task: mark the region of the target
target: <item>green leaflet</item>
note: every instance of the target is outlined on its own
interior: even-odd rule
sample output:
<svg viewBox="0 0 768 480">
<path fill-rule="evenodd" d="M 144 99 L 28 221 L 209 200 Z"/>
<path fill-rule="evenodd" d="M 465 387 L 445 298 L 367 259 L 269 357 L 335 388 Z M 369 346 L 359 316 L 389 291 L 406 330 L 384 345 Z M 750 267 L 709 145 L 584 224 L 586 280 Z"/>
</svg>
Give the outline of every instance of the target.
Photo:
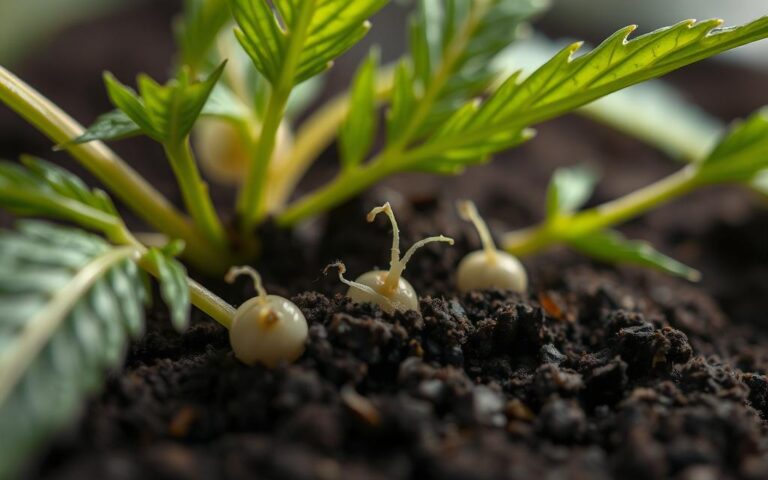
<svg viewBox="0 0 768 480">
<path fill-rule="evenodd" d="M 84 134 L 68 142 L 56 147 L 57 150 L 62 150 L 71 145 L 83 144 L 94 141 L 112 141 L 125 139 L 140 135 L 142 131 L 141 127 L 124 112 L 120 110 L 113 110 L 98 117 L 94 123 L 88 128 Z"/>
<path fill-rule="evenodd" d="M 417 10 L 411 21 L 410 36 L 410 53 L 418 82 L 423 90 L 430 88 L 436 82 L 443 82 L 431 113 L 425 122 L 425 131 L 443 121 L 463 103 L 487 91 L 496 76 L 493 60 L 506 48 L 519 38 L 522 25 L 544 10 L 548 2 L 540 0 L 419 0 Z M 445 79 L 435 78 L 443 70 L 450 73 Z M 454 49 L 460 43 L 461 49 Z"/>
<path fill-rule="evenodd" d="M 679 159 L 689 161 L 702 158 L 708 154 L 725 128 L 720 121 L 683 97 L 678 89 L 660 80 L 652 80 L 614 93 L 582 107 L 578 113 L 608 125 L 654 146 Z M 515 44 L 493 59 L 494 69 L 501 76 L 505 77 L 519 69 L 524 69 L 524 75 L 534 71 L 552 57 L 569 42 L 551 40 L 538 33 Z M 661 117 L 666 121 L 660 122 Z"/>
<path fill-rule="evenodd" d="M 191 308 L 190 295 L 185 267 L 179 262 L 162 250 L 152 248 L 146 255 L 146 259 L 156 268 L 158 276 L 161 296 L 170 309 L 172 323 L 178 332 L 182 332 L 186 330 L 189 324 L 190 308 Z"/>
<path fill-rule="evenodd" d="M 578 57 L 573 56 L 580 46 L 578 42 L 564 49 L 531 75 L 521 81 L 518 74 L 513 74 L 477 110 L 459 109 L 449 121 L 462 123 L 462 130 L 451 136 L 432 136 L 411 153 L 415 162 L 431 156 L 443 155 L 450 151 L 480 146 L 500 133 L 526 127 L 566 113 L 613 92 L 643 81 L 660 76 L 689 64 L 742 45 L 765 38 L 768 34 L 768 16 L 745 25 L 726 29 L 718 29 L 720 19 L 701 22 L 688 21 L 628 40 L 634 26 L 627 27 L 619 31 L 590 52 Z"/>
<path fill-rule="evenodd" d="M 293 0 L 274 0 L 274 9 L 266 0 L 229 0 L 238 27 L 235 32 L 238 39 L 253 61 L 258 71 L 274 86 L 294 86 L 326 70 L 334 59 L 345 52 L 360 40 L 370 28 L 366 20 L 386 4 L 388 0 Z"/>
<path fill-rule="evenodd" d="M 552 220 L 562 215 L 572 214 L 582 207 L 591 197 L 599 177 L 590 167 L 581 166 L 577 167 L 561 168 L 554 173 L 547 192 L 547 220 Z"/>
<path fill-rule="evenodd" d="M 231 14 L 226 0 L 185 0 L 184 15 L 175 25 L 176 39 L 181 51 L 181 63 L 189 67 L 194 71 L 198 71 L 205 63 L 207 57 L 219 33 L 231 18 Z"/>
<path fill-rule="evenodd" d="M 609 230 L 590 233 L 568 242 L 570 246 L 589 256 L 605 261 L 615 263 L 627 263 L 652 268 L 693 281 L 698 281 L 701 277 L 699 272 L 659 252 L 646 242 L 628 240 L 618 232 Z"/>
<path fill-rule="evenodd" d="M 224 62 L 202 82 L 196 82 L 191 79 L 188 71 L 183 68 L 176 79 L 163 86 L 159 84 L 146 75 L 139 75 L 138 80 L 139 94 L 121 83 L 109 73 L 105 74 L 104 79 L 111 102 L 136 124 L 143 133 L 161 143 L 168 144 L 177 144 L 183 141 L 192 129 L 221 75 L 225 66 Z M 95 126 L 88 130 L 93 137 Z"/>
<path fill-rule="evenodd" d="M 388 143 L 396 143 L 405 132 L 405 128 L 413 113 L 416 106 L 416 99 L 413 88 L 414 75 L 407 61 L 400 61 L 395 70 L 393 82 L 391 103 L 390 108 L 387 113 L 387 137 Z"/>
<path fill-rule="evenodd" d="M 63 427 L 79 412 L 83 398 L 100 387 L 106 370 L 117 366 L 129 339 L 142 333 L 144 287 L 133 259 L 137 249 L 132 247 L 114 248 L 99 238 L 74 230 L 37 222 L 19 224 L 17 232 L 0 232 L 0 304 L 15 308 L 0 308 L 0 429 L 0 478 L 11 477 L 25 458 L 54 432 Z M 43 275 L 49 279 L 41 282 L 33 281 Z"/>
<path fill-rule="evenodd" d="M 764 108 L 743 121 L 735 124 L 708 156 L 697 164 L 698 168 L 697 176 L 703 183 L 747 182 L 758 176 L 760 172 L 768 168 L 768 109 Z"/>
<path fill-rule="evenodd" d="M 22 158 L 23 166 L 9 162 L 0 162 L 0 206 L 21 214 L 32 216 L 47 216 L 72 221 L 84 227 L 98 230 L 110 234 L 122 229 L 123 224 L 112 201 L 104 191 L 88 188 L 80 178 L 57 166 L 37 158 L 27 156 Z"/>
<path fill-rule="evenodd" d="M 353 81 L 350 110 L 346 120 L 341 127 L 339 140 L 342 164 L 344 168 L 351 168 L 363 162 L 373 143 L 378 124 L 376 90 L 376 78 L 378 66 L 378 52 L 374 50 L 369 55 L 366 61 L 362 63 Z"/>
</svg>

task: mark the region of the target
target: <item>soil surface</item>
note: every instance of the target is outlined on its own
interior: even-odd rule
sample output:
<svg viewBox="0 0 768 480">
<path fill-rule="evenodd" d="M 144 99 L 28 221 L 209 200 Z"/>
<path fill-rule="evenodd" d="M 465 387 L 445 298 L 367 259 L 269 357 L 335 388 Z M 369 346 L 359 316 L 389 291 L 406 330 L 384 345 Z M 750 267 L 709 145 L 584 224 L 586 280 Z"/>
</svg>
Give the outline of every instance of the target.
<svg viewBox="0 0 768 480">
<path fill-rule="evenodd" d="M 700 192 L 626 225 L 629 236 L 652 240 L 660 249 L 702 270 L 705 280 L 695 285 L 648 271 L 606 266 L 562 250 L 525 259 L 532 285 L 527 296 L 495 291 L 458 295 L 453 286 L 453 269 L 463 255 L 479 246 L 473 230 L 454 215 L 454 198 L 473 197 L 496 233 L 541 219 L 545 185 L 555 166 L 585 162 L 600 167 L 605 177 L 592 203 L 608 200 L 670 173 L 678 166 L 654 150 L 579 118 L 567 118 L 543 125 L 538 139 L 490 164 L 456 178 L 398 177 L 330 213 L 326 219 L 292 233 L 263 228 L 268 256 L 259 266 L 271 292 L 291 297 L 304 312 L 311 326 L 305 355 L 294 364 L 271 370 L 244 367 L 233 358 L 225 330 L 198 313 L 186 334 L 175 334 L 162 307 L 150 312 L 147 335 L 129 349 L 124 370 L 112 374 L 103 393 L 89 403 L 81 420 L 55 439 L 26 472 L 26 478 L 489 479 L 766 479 L 768 474 L 768 214 L 752 195 L 731 187 Z M 107 67 L 126 80 L 142 69 L 161 79 L 173 49 L 166 30 L 175 2 L 153 2 L 100 22 L 67 31 L 19 70 L 22 76 L 86 122 L 107 109 L 97 72 Z M 457 246 L 432 245 L 416 254 L 405 275 L 422 295 L 421 311 L 389 316 L 370 306 L 350 304 L 334 276 L 322 276 L 323 265 L 342 257 L 352 276 L 387 263 L 390 231 L 385 221 L 365 224 L 364 213 L 385 198 L 392 202 L 402 226 L 404 244 L 438 232 L 456 237 Z M 745 115 L 764 103 L 766 76 L 709 64 L 671 76 L 699 104 L 726 120 Z M 118 151 L 178 202 L 178 196 L 159 149 L 146 141 L 117 144 Z M 45 142 L 6 111 L 0 110 L 0 153 L 7 156 L 27 151 L 54 158 Z M 244 280 L 232 289 L 211 281 L 220 294 L 237 305 L 254 294 Z M 334 167 L 332 148 L 311 176 L 322 179 Z M 85 45 L 74 66 L 59 61 Z M 215 193 L 222 205 L 232 192 L 220 188 Z"/>
</svg>

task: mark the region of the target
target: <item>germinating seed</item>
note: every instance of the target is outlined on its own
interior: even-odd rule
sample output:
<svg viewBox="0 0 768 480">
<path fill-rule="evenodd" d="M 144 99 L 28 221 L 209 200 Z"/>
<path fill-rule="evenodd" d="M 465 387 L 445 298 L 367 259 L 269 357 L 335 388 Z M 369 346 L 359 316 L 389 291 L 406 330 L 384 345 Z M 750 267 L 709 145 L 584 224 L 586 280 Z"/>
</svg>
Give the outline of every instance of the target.
<svg viewBox="0 0 768 480">
<path fill-rule="evenodd" d="M 381 206 L 374 208 L 367 216 L 368 222 L 373 222 L 379 213 L 385 213 L 391 222 L 393 230 L 393 241 L 391 251 L 390 269 L 386 271 L 371 271 L 360 276 L 354 281 L 347 280 L 344 276 L 346 269 L 343 263 L 337 262 L 329 266 L 338 268 L 340 281 L 350 287 L 346 296 L 358 303 L 363 303 L 367 302 L 376 304 L 386 312 L 391 313 L 398 311 L 419 310 L 418 297 L 414 289 L 408 281 L 403 278 L 402 274 L 415 251 L 426 244 L 434 242 L 443 242 L 453 244 L 453 239 L 441 235 L 424 239 L 417 242 L 400 259 L 399 236 L 399 229 L 391 206 L 388 202 Z"/>
<path fill-rule="evenodd" d="M 304 350 L 308 332 L 307 321 L 300 309 L 292 302 L 280 296 L 268 295 L 262 285 L 260 275 L 250 267 L 233 267 L 227 275 L 226 280 L 231 283 L 240 275 L 250 275 L 253 279 L 258 295 L 244 303 L 237 311 L 229 332 L 230 342 L 236 357 L 245 364 L 252 365 L 260 363 L 272 368 L 282 362 L 291 362 L 300 357 Z"/>
<path fill-rule="evenodd" d="M 527 275 L 523 265 L 517 258 L 506 252 L 497 249 L 486 223 L 479 214 L 473 202 L 469 201 L 459 201 L 458 210 L 462 219 L 472 222 L 479 233 L 483 246 L 482 250 L 475 251 L 465 256 L 459 264 L 457 271 L 457 285 L 460 291 L 464 292 L 494 288 L 510 290 L 523 293 L 527 288 Z"/>
</svg>

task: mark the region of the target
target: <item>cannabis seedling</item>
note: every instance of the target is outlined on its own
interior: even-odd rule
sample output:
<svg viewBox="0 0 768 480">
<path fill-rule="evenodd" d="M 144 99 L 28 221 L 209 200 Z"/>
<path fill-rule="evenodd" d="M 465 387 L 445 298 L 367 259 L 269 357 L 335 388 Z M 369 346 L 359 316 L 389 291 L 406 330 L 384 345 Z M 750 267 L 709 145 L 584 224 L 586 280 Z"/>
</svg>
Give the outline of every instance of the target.
<svg viewBox="0 0 768 480">
<path fill-rule="evenodd" d="M 247 365 L 261 363 L 272 368 L 281 362 L 291 362 L 298 358 L 303 352 L 308 333 L 307 321 L 303 314 L 295 304 L 280 296 L 268 295 L 262 284 L 261 276 L 251 267 L 234 267 L 227 273 L 226 280 L 232 284 L 238 275 L 249 275 L 253 280 L 257 295 L 238 308 L 229 331 L 230 343 L 237 358 Z"/>
<path fill-rule="evenodd" d="M 378 214 L 384 213 L 390 221 L 392 228 L 392 241 L 390 267 L 388 271 L 376 270 L 361 274 L 355 281 L 348 281 L 344 276 L 346 268 L 341 261 L 328 266 L 338 268 L 340 282 L 349 286 L 347 297 L 358 303 L 374 303 L 387 313 L 412 310 L 419 311 L 419 300 L 414 288 L 402 275 L 410 259 L 417 250 L 425 245 L 435 242 L 443 242 L 453 245 L 453 239 L 441 235 L 426 238 L 417 242 L 410 247 L 401 259 L 400 254 L 400 248 L 399 229 L 389 201 L 383 205 L 372 209 L 366 218 L 369 223 L 374 221 Z"/>
<path fill-rule="evenodd" d="M 495 288 L 510 290 L 521 293 L 526 291 L 528 282 L 526 271 L 521 262 L 511 254 L 497 249 L 487 225 L 478 212 L 473 202 L 469 201 L 460 201 L 457 205 L 460 216 L 465 220 L 473 223 L 480 237 L 483 248 L 477 251 L 471 252 L 462 259 L 457 268 L 457 286 L 460 291 L 465 292 Z"/>
</svg>

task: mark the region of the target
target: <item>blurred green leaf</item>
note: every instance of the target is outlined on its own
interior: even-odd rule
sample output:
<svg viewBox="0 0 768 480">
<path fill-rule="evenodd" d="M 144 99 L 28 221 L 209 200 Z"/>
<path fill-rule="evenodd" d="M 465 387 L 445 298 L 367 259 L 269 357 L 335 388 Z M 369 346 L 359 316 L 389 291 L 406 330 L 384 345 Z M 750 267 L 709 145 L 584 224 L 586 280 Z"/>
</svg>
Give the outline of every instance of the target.
<svg viewBox="0 0 768 480">
<path fill-rule="evenodd" d="M 376 90 L 376 81 L 378 66 L 378 52 L 374 50 L 360 66 L 353 81 L 349 114 L 341 127 L 339 140 L 342 164 L 344 168 L 351 168 L 363 162 L 373 143 L 378 125 Z"/>
<path fill-rule="evenodd" d="M 691 281 L 698 281 L 701 277 L 699 272 L 656 250 L 648 242 L 628 240 L 617 231 L 602 231 L 588 234 L 568 242 L 572 247 L 585 254 L 600 260 L 612 263 L 627 263 L 656 269 L 666 273 L 685 278 Z"/>
<path fill-rule="evenodd" d="M 169 256 L 163 250 L 152 248 L 145 257 L 157 268 L 161 296 L 170 309 L 172 323 L 178 332 L 184 332 L 188 327 L 191 307 L 189 289 L 187 282 L 186 270 L 182 264 Z"/>
<path fill-rule="evenodd" d="M 734 182 L 749 182 L 763 170 L 768 169 L 768 109 L 764 108 L 743 121 L 735 123 L 709 155 L 698 164 L 698 178 L 702 181 L 709 183 Z"/>
<path fill-rule="evenodd" d="M 99 238 L 79 231 L 37 222 L 19 224 L 18 232 L 0 232 L 0 387 L 0 474 L 1 478 L 12 478 L 27 457 L 57 430 L 66 426 L 80 411 L 83 398 L 100 388 L 107 369 L 117 366 L 126 348 L 129 337 L 140 335 L 144 328 L 143 311 L 144 287 L 133 258 L 136 249 L 112 247 Z"/>
<path fill-rule="evenodd" d="M 599 177 L 592 168 L 584 166 L 559 168 L 554 173 L 547 192 L 547 218 L 551 220 L 559 216 L 571 214 L 580 209 L 591 197 Z"/>
<path fill-rule="evenodd" d="M 129 138 L 140 135 L 142 131 L 141 127 L 126 114 L 122 110 L 117 109 L 99 116 L 93 124 L 88 128 L 84 134 L 62 145 L 55 147 L 58 149 L 63 149 L 74 144 L 82 144 L 94 141 L 111 141 Z"/>
</svg>

